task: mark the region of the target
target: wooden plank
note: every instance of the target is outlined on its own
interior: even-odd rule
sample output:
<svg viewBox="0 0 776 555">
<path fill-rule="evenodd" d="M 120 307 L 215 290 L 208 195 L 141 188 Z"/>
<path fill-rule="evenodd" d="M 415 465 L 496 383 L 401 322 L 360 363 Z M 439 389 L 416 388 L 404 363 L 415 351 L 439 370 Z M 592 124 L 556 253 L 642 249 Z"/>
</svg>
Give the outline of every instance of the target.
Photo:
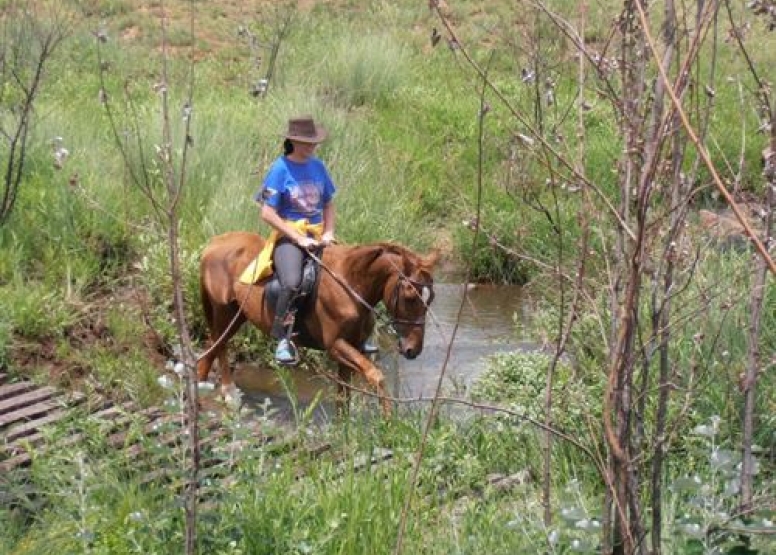
<svg viewBox="0 0 776 555">
<path fill-rule="evenodd" d="M 0 462 L 0 474 L 15 468 L 28 466 L 32 459 L 32 454 L 28 451 L 28 447 L 36 448 L 35 443 L 39 443 L 44 437 L 44 433 L 38 432 L 30 436 L 21 438 L 5 446 L 5 451 L 10 457 Z M 116 424 L 107 430 L 116 429 L 123 424 L 128 424 L 132 421 L 126 414 L 126 409 L 136 409 L 135 404 L 130 402 L 125 406 L 112 406 L 99 411 L 90 416 L 105 417 L 107 423 Z M 85 435 L 81 433 L 75 433 L 57 442 L 56 447 L 69 447 L 85 439 Z M 125 418 L 112 420 L 113 414 L 122 416 Z M 140 411 L 141 414 L 149 411 Z"/>
<path fill-rule="evenodd" d="M 7 446 L 7 451 L 14 455 L 0 462 L 0 474 L 15 468 L 28 466 L 31 462 L 32 458 L 32 453 L 40 446 L 30 445 L 29 440 L 26 439 Z M 68 436 L 57 442 L 55 447 L 68 447 L 78 443 L 84 439 L 83 434 L 76 434 Z"/>
<path fill-rule="evenodd" d="M 4 446 L 0 445 L 0 456 L 5 453 L 11 455 L 15 455 L 27 451 L 28 447 L 40 443 L 45 437 L 44 433 L 36 430 L 32 433 L 21 438 L 17 438 L 9 442 Z M 105 434 L 118 428 L 121 424 L 129 421 L 131 417 L 127 416 L 125 411 L 126 407 L 122 406 L 109 406 L 90 415 L 90 417 L 105 418 L 105 422 L 110 422 L 112 426 L 106 427 Z M 74 434 L 73 439 L 70 444 L 78 441 L 84 437 L 80 434 Z M 132 403 L 130 411 L 136 408 Z M 111 418 L 117 414 L 119 418 Z M 14 425 L 9 430 L 15 430 Z"/>
<path fill-rule="evenodd" d="M 40 428 L 65 419 L 70 412 L 60 409 L 49 413 L 42 417 L 19 424 L 11 425 L 7 432 L 2 433 L 3 438 L 6 442 L 10 443 L 23 437 L 33 435 Z"/>
<path fill-rule="evenodd" d="M 185 476 L 179 467 L 161 467 L 158 456 L 147 450 L 147 444 L 133 438 L 129 429 L 138 417 L 143 434 L 154 444 L 174 446 L 185 440 L 185 414 L 168 412 L 157 407 L 141 410 L 131 404 L 125 406 L 111 406 L 85 416 L 90 419 L 101 418 L 106 422 L 105 427 L 100 421 L 100 429 L 109 445 L 122 449 L 124 456 L 140 474 L 143 482 L 167 481 L 175 487 L 185 486 Z M 43 445 L 44 435 L 41 429 L 65 418 L 68 414 L 64 407 L 68 405 L 68 398 L 47 398 L 0 415 L 0 426 L 5 422 L 13 423 L 4 434 L 0 431 L 0 441 L 4 438 L 10 442 L 0 448 L 0 477 L 11 472 L 26 472 L 34 456 L 45 455 L 45 450 L 68 447 L 85 440 L 86 434 L 76 429 L 53 445 Z M 222 426 L 218 420 L 204 420 L 200 425 L 202 430 L 211 431 L 202 440 L 200 447 L 202 451 L 200 485 L 203 495 L 212 496 L 230 476 L 229 452 L 235 450 L 234 456 L 239 458 L 241 447 L 254 446 L 258 443 L 266 445 L 278 438 L 263 435 L 259 432 L 257 437 L 229 442 L 231 430 Z M 296 442 L 290 440 L 288 448 L 278 450 L 277 457 L 294 451 Z M 311 450 L 314 457 L 331 446 Z M 167 424 L 175 424 L 171 430 Z M 19 420 L 32 419 L 26 423 Z"/>
<path fill-rule="evenodd" d="M 35 389 L 26 393 L 14 396 L 10 398 L 0 401 L 0 415 L 12 412 L 28 405 L 31 405 L 37 402 L 46 400 L 60 394 L 61 392 L 49 386 L 46 386 L 41 388 Z"/>
<path fill-rule="evenodd" d="M 152 436 L 157 438 L 157 443 L 164 437 L 164 444 L 175 442 L 176 438 L 179 440 L 182 436 L 181 432 L 167 433 L 163 435 L 159 433 L 159 428 L 165 424 L 172 422 L 180 423 L 182 419 L 181 414 L 162 414 L 148 423 L 143 428 L 143 433 L 148 436 Z M 124 430 L 108 437 L 108 443 L 117 448 L 125 446 L 129 430 Z M 142 453 L 144 447 L 139 443 L 135 443 L 125 448 L 125 456 L 130 459 L 136 457 Z"/>
<path fill-rule="evenodd" d="M 356 472 L 361 471 L 371 466 L 376 466 L 383 462 L 391 460 L 393 457 L 393 450 L 376 447 L 369 455 L 363 454 L 358 455 L 353 462 L 352 468 Z"/>
<path fill-rule="evenodd" d="M 247 442 L 238 440 L 225 445 L 217 441 L 230 435 L 231 431 L 224 428 L 220 428 L 213 431 L 211 435 L 204 439 L 200 445 L 201 453 L 199 479 L 200 496 L 208 495 L 206 491 L 217 487 L 216 482 L 223 484 L 227 480 L 231 479 L 231 474 L 232 467 L 229 463 L 228 459 L 223 457 L 223 451 L 217 453 L 212 447 L 221 447 L 224 451 L 233 448 L 239 450 L 245 447 Z M 154 482 L 172 482 L 181 487 L 185 487 L 188 477 L 180 467 L 155 467 L 155 469 L 145 473 L 139 481 L 143 484 L 148 484 Z M 254 446 L 261 445 L 265 446 L 276 440 L 283 439 L 287 441 L 289 439 L 275 436 L 262 436 L 257 438 L 249 445 Z M 239 452 L 234 456 L 239 459 Z"/>
<path fill-rule="evenodd" d="M 229 469 L 225 461 L 221 458 L 215 457 L 213 453 L 209 451 L 208 447 L 218 439 L 228 436 L 230 432 L 226 430 L 215 430 L 213 434 L 200 443 L 201 456 L 200 457 L 200 472 L 199 474 L 200 484 L 203 479 L 216 477 L 228 473 Z M 145 484 L 163 480 L 168 481 L 187 479 L 181 467 L 156 467 L 156 469 L 148 472 L 142 476 L 140 483 Z M 147 461 L 153 465 L 154 460 Z"/>
<path fill-rule="evenodd" d="M 159 416 L 144 427 L 144 433 L 156 443 L 164 446 L 171 447 L 175 446 L 185 439 L 185 423 L 186 419 L 185 415 L 178 413 L 173 414 L 165 413 Z M 129 459 L 133 459 L 143 454 L 144 446 L 138 442 L 125 448 L 125 456 Z M 200 430 L 215 430 L 212 434 L 218 437 L 227 433 L 220 425 L 220 423 L 215 421 L 208 424 L 200 423 Z M 127 432 L 121 432 L 110 437 L 109 440 L 112 445 L 119 447 L 125 443 Z M 181 428 L 170 431 L 162 430 L 163 426 L 170 423 L 178 424 Z M 207 444 L 207 440 L 201 437 L 201 446 Z"/>
<path fill-rule="evenodd" d="M 27 381 L 14 383 L 4 384 L 0 386 L 0 401 L 7 399 L 36 388 L 36 384 Z"/>
<path fill-rule="evenodd" d="M 64 405 L 78 404 L 85 397 L 82 395 L 72 395 L 72 396 L 53 398 L 49 398 L 33 405 L 27 406 L 4 414 L 0 414 L 0 428 L 7 426 L 12 423 L 36 417 L 60 408 Z"/>
<path fill-rule="evenodd" d="M 29 465 L 31 461 L 31 455 L 27 453 L 24 453 L 19 455 L 0 461 L 0 474 L 6 474 L 16 468 Z"/>
<path fill-rule="evenodd" d="M 0 480 L 0 505 L 6 508 L 23 507 L 30 512 L 33 510 L 41 507 L 39 492 L 36 487 L 27 483 L 23 484 L 15 483 L 12 489 L 6 485 L 7 481 L 2 477 Z"/>
<path fill-rule="evenodd" d="M 59 408 L 63 405 L 58 399 L 50 399 L 35 404 L 24 407 L 15 411 L 0 415 L 0 427 L 4 427 L 16 422 L 24 421 L 47 413 Z"/>
</svg>

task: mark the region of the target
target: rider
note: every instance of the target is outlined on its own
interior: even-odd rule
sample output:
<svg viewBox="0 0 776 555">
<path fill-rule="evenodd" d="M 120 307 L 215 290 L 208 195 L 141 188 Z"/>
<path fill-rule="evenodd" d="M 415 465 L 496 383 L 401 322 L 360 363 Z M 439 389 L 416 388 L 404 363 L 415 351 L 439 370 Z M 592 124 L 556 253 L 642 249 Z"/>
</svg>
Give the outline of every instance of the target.
<svg viewBox="0 0 776 555">
<path fill-rule="evenodd" d="M 272 227 L 278 234 L 273 253 L 273 265 L 281 286 L 271 333 L 278 341 L 275 357 L 278 362 L 292 365 L 297 359 L 296 348 L 291 339 L 293 323 L 293 302 L 301 283 L 302 267 L 306 252 L 334 242 L 335 210 L 333 200 L 336 188 L 324 163 L 314 155 L 316 148 L 327 136 L 327 132 L 308 115 L 290 119 L 283 146 L 284 153 L 273 162 L 263 182 L 262 188 L 255 194 L 254 199 L 261 204 L 260 211 L 261 219 Z"/>
</svg>

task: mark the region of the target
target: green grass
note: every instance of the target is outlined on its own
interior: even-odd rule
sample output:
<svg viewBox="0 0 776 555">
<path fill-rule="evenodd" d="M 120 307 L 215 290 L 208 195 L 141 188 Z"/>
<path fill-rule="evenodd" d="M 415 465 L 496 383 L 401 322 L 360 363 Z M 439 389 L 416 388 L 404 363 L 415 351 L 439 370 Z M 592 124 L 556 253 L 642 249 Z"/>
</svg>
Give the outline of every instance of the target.
<svg viewBox="0 0 776 555">
<path fill-rule="evenodd" d="M 300 437 L 315 433 L 317 441 L 330 441 L 334 448 L 319 457 L 277 457 L 273 445 L 249 444 L 234 461 L 231 485 L 215 488 L 222 501 L 202 510 L 200 529 L 203 547 L 210 552 L 227 553 L 391 553 L 396 540 L 397 524 L 406 499 L 408 470 L 418 440 L 416 415 L 389 426 L 356 419 L 347 426 L 326 431 L 310 429 Z M 86 419 L 67 423 L 87 435 L 80 445 L 37 458 L 26 481 L 39 493 L 36 501 L 42 509 L 25 516 L 24 509 L 6 512 L 10 526 L 1 539 L 11 554 L 41 553 L 47 548 L 60 552 L 129 553 L 140 549 L 167 552 L 181 541 L 182 523 L 171 484 L 153 483 L 140 487 L 142 458 L 129 467 L 114 450 L 106 449 L 102 423 Z M 490 471 L 510 475 L 523 470 L 526 460 L 514 457 L 517 437 L 499 423 L 482 420 L 457 425 L 444 421 L 432 432 L 429 457 L 422 470 L 421 485 L 406 532 L 406 548 L 417 553 L 445 553 L 468 546 L 492 546 L 498 554 L 527 545 L 523 534 L 510 530 L 508 520 L 516 518 L 512 497 L 489 487 L 482 478 Z M 154 448 L 153 437 L 146 438 L 159 463 L 174 468 L 180 455 L 172 448 Z M 387 447 L 394 455 L 387 463 L 360 465 Z M 22 490 L 13 485 L 8 491 L 15 501 L 21 501 Z M 528 496 L 536 495 L 532 484 L 517 486 Z M 66 427 L 51 432 L 51 442 L 65 433 Z M 65 488 L 74 493 L 60 500 L 57 492 Z M 506 532 L 509 540 L 498 548 L 497 539 Z M 144 437 L 139 427 L 133 437 Z M 472 535 L 479 526 L 484 533 Z"/>
<path fill-rule="evenodd" d="M 357 418 L 323 431 L 312 426 L 298 430 L 301 442 L 295 456 L 287 457 L 280 445 L 251 441 L 231 459 L 230 481 L 211 489 L 217 497 L 201 508 L 199 529 L 202 548 L 214 553 L 391 553 L 396 543 L 398 524 L 407 499 L 409 471 L 419 439 L 419 414 L 411 413 L 388 424 Z M 559 454 L 553 479 L 558 516 L 550 528 L 543 527 L 538 476 L 539 436 L 518 432 L 505 420 L 488 416 L 454 422 L 442 417 L 431 432 L 404 540 L 405 549 L 412 553 L 437 554 L 477 551 L 501 554 L 532 551 L 552 537 L 556 551 L 565 552 L 573 545 L 589 545 L 575 552 L 594 553 L 601 521 L 596 509 L 604 485 L 600 480 L 580 479 L 580 465 Z M 141 457 L 130 464 L 105 443 L 105 423 L 83 415 L 48 433 L 52 443 L 75 427 L 85 436 L 79 445 L 39 453 L 24 481 L 8 475 L 6 493 L 13 502 L 1 508 L 6 526 L 0 540 L 5 552 L 19 554 L 58 552 L 126 553 L 175 551 L 182 541 L 183 525 L 173 482 L 139 483 L 151 460 Z M 715 481 L 704 494 L 707 505 L 699 506 L 689 495 L 691 482 L 679 481 L 668 494 L 666 548 L 674 552 L 695 541 L 683 530 L 690 521 L 705 526 L 717 519 L 710 507 L 730 510 L 729 501 L 722 493 L 726 468 L 718 465 L 709 472 L 710 436 L 697 444 L 697 471 Z M 178 468 L 183 454 L 175 448 L 159 446 L 138 421 L 127 437 L 130 443 L 140 439 L 153 459 L 150 468 Z M 250 436 L 227 419 L 222 425 L 232 432 L 214 442 L 228 453 L 227 438 Z M 304 456 L 304 446 L 314 447 L 327 442 L 332 448 L 315 457 Z M 384 463 L 361 464 L 388 448 L 393 456 Z M 708 544 L 727 545 L 733 538 L 715 536 Z M 516 481 L 508 488 L 500 488 L 498 479 L 510 476 Z M 686 464 L 675 473 L 678 479 L 694 470 Z M 767 548 L 765 539 L 754 538 L 755 544 Z M 31 486 L 36 498 L 24 497 Z"/>
</svg>

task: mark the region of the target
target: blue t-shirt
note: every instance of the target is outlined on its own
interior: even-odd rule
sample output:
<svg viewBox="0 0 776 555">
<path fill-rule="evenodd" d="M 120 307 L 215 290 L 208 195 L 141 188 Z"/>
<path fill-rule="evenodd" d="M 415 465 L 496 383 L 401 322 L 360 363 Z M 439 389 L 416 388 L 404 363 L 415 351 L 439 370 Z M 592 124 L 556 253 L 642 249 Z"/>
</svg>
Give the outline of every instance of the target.
<svg viewBox="0 0 776 555">
<path fill-rule="evenodd" d="M 262 187 L 253 197 L 256 201 L 265 203 L 274 208 L 282 218 L 294 221 L 306 218 L 312 225 L 322 222 L 323 207 L 330 202 L 336 193 L 336 189 L 323 162 L 317 158 L 310 158 L 304 163 L 294 162 L 282 155 L 273 162 L 264 180 Z"/>
</svg>

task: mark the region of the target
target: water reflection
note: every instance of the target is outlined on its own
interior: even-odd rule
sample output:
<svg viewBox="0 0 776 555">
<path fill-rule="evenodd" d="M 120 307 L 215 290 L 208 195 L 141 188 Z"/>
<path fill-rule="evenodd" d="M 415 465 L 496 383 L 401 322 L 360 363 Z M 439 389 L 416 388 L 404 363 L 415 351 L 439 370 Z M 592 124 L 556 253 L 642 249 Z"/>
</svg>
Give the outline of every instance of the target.
<svg viewBox="0 0 776 555">
<path fill-rule="evenodd" d="M 524 322 L 526 306 L 520 288 L 516 286 L 479 286 L 466 288 L 459 284 L 436 284 L 436 295 L 426 326 L 426 338 L 423 352 L 417 359 L 410 361 L 401 357 L 395 347 L 395 337 L 383 331 L 375 338 L 382 348 L 376 362 L 384 371 L 389 390 L 396 397 L 413 398 L 433 395 L 449 352 L 443 385 L 445 391 L 459 390 L 468 386 L 485 367 L 485 359 L 496 352 L 514 350 L 523 345 L 517 339 L 515 321 Z M 268 397 L 274 406 L 280 410 L 282 418 L 292 418 L 293 408 L 288 402 L 283 381 L 271 368 L 253 364 L 244 364 L 235 369 L 235 382 L 246 395 L 246 402 L 258 409 Z M 284 373 L 288 385 L 296 390 L 299 406 L 304 408 L 320 395 L 319 419 L 332 415 L 335 387 L 323 377 L 292 369 Z"/>
<path fill-rule="evenodd" d="M 468 288 L 464 299 L 464 286 L 456 284 L 436 285 L 436 296 L 432 309 L 432 317 L 427 324 L 424 352 L 417 360 L 409 361 L 402 358 L 392 349 L 381 356 L 380 362 L 386 373 L 391 389 L 397 396 L 406 397 L 430 396 L 434 393 L 449 350 L 449 356 L 442 385 L 446 391 L 466 387 L 484 370 L 487 357 L 501 351 L 516 350 L 520 345 L 517 339 L 516 324 L 524 321 L 525 304 L 521 289 L 516 286 L 497 286 L 485 285 Z"/>
<path fill-rule="evenodd" d="M 315 402 L 314 418 L 319 421 L 328 420 L 334 413 L 334 400 L 336 393 L 336 386 L 327 378 L 307 371 L 290 368 L 275 371 L 268 365 L 243 363 L 237 366 L 234 375 L 235 383 L 243 393 L 246 405 L 263 416 L 266 408 L 273 411 L 273 417 L 285 422 L 294 421 Z M 288 394 L 289 390 L 294 392 L 293 405 Z"/>
</svg>

